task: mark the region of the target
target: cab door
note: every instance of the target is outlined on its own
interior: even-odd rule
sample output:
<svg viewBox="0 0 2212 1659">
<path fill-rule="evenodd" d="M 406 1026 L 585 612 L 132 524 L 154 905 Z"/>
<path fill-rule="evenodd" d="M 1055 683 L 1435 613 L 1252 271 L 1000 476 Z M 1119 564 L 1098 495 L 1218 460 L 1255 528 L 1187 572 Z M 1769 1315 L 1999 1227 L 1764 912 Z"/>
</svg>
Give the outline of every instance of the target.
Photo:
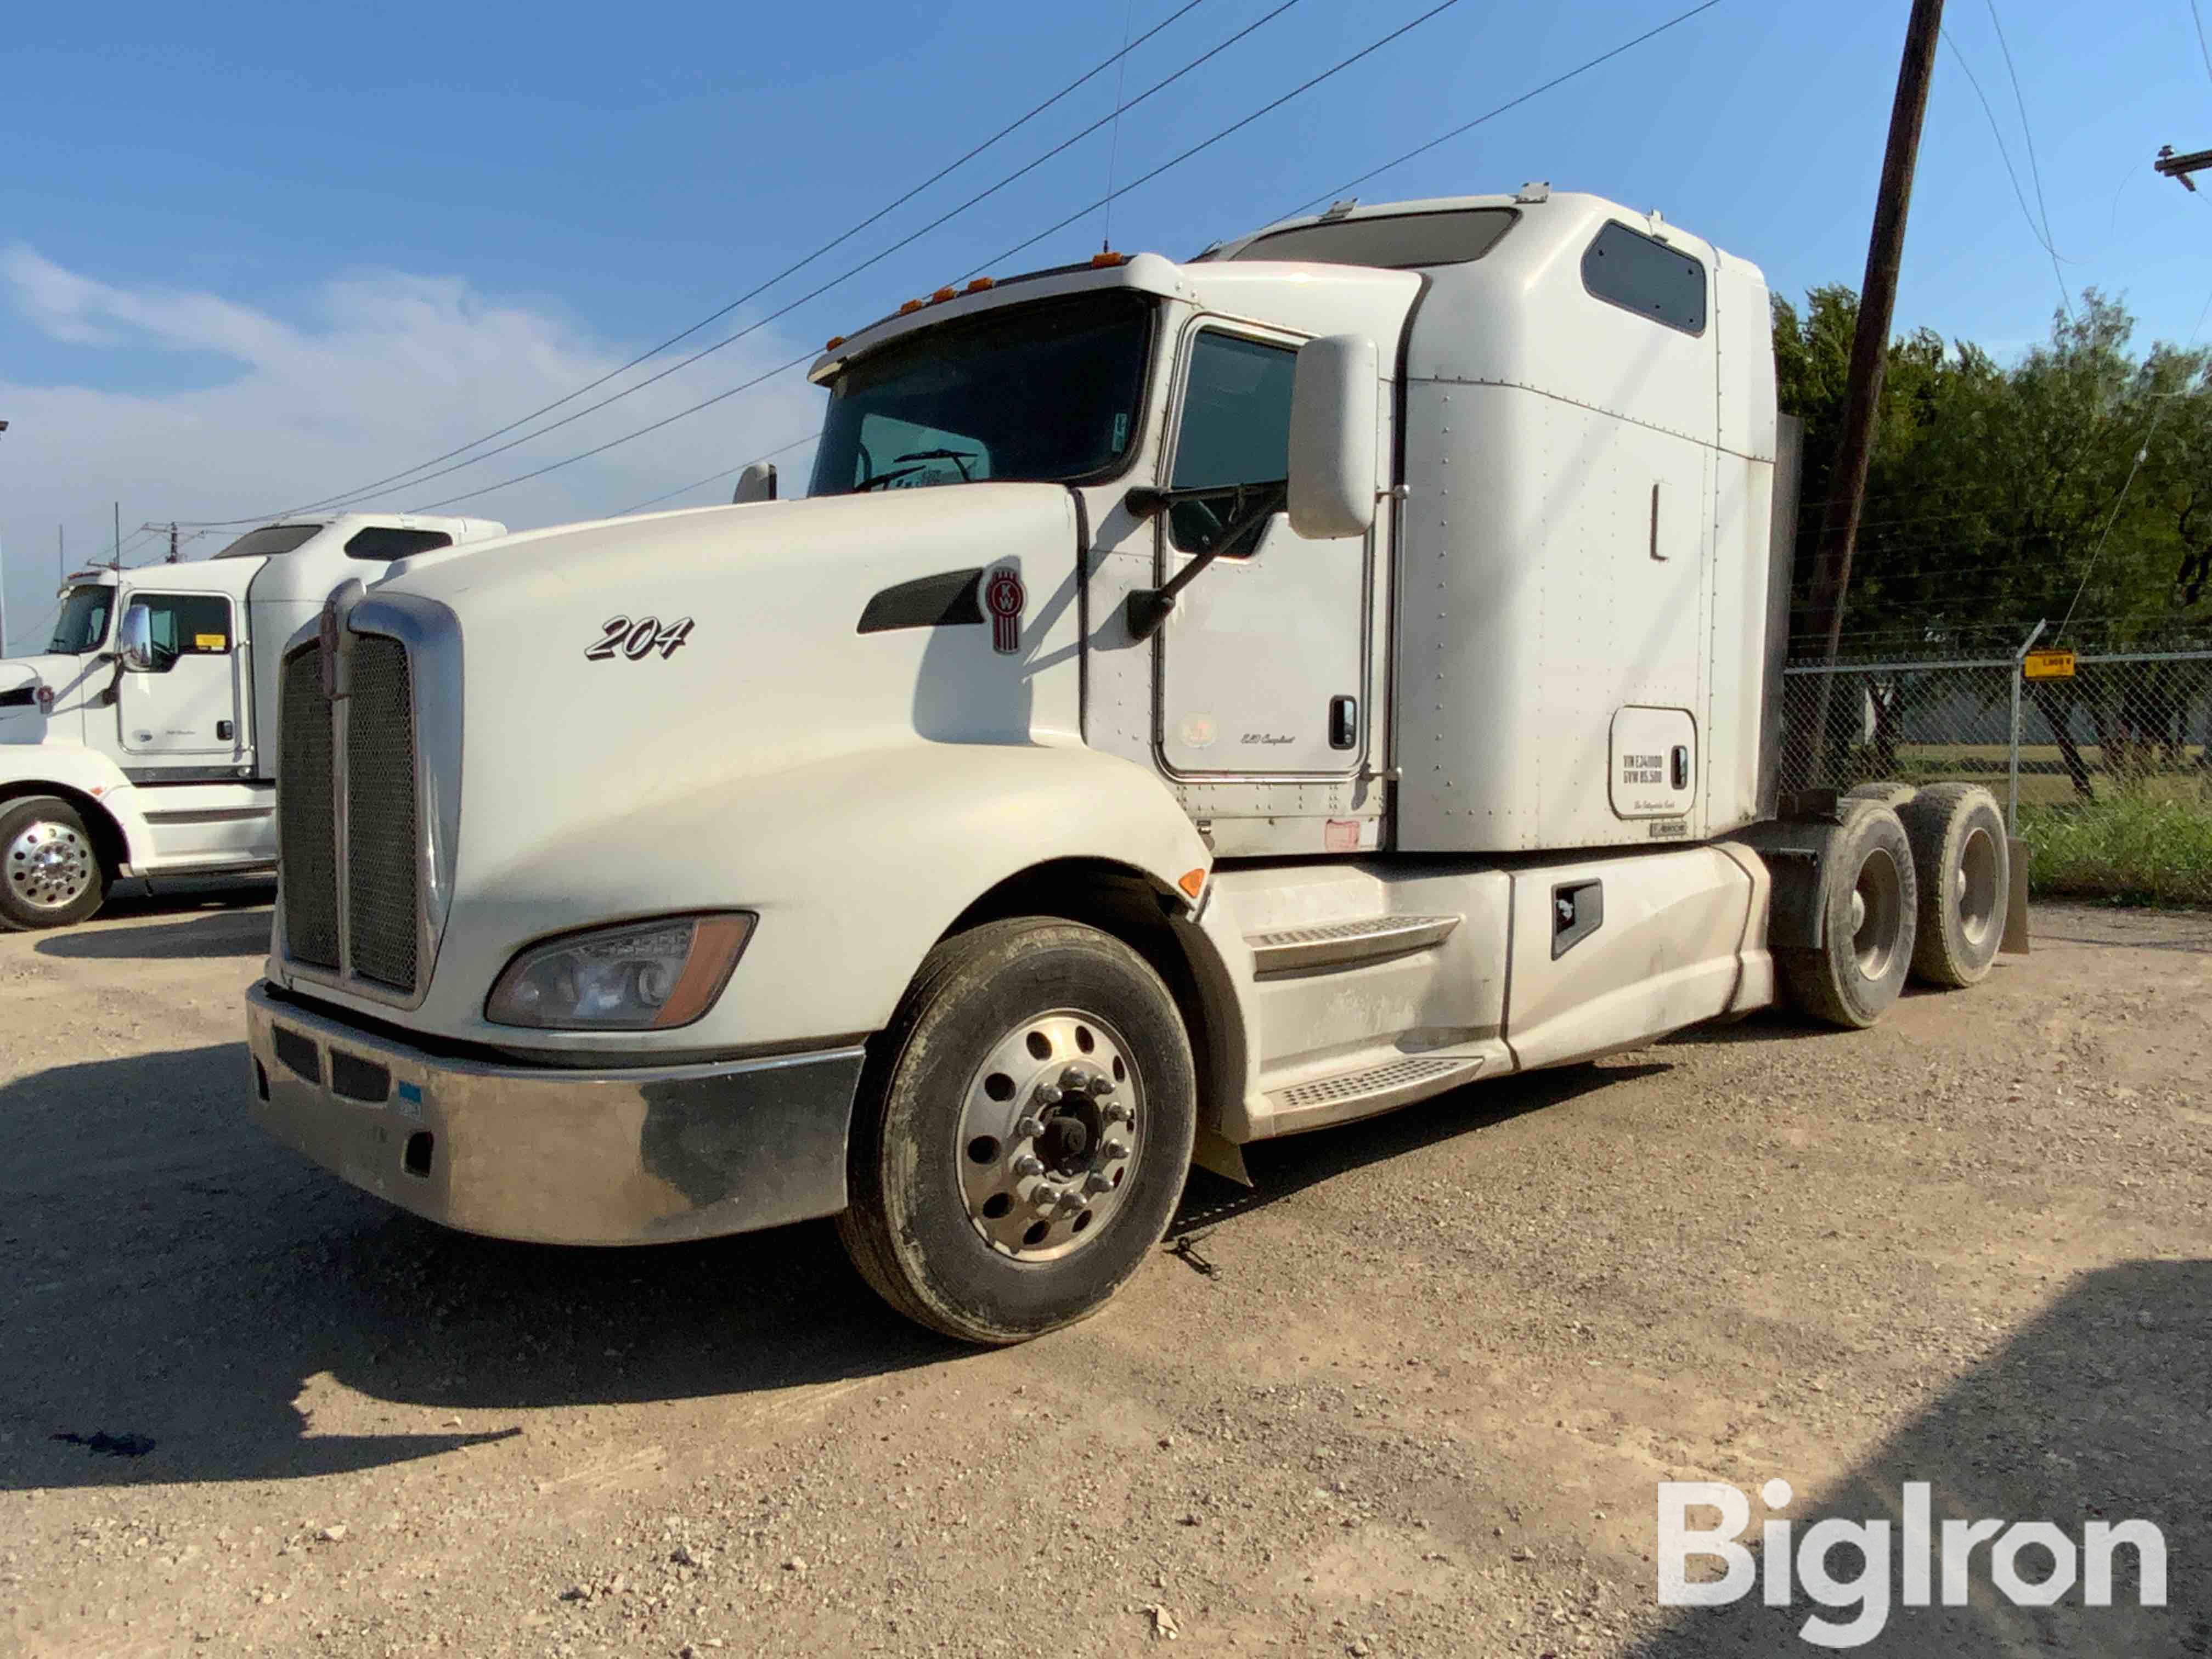
<svg viewBox="0 0 2212 1659">
<path fill-rule="evenodd" d="M 240 752 L 239 658 L 232 599 L 226 596 L 139 591 L 131 593 L 124 605 L 145 606 L 149 616 L 153 665 L 121 672 L 117 701 L 120 741 L 126 755 L 155 759 L 191 757 L 199 766 L 236 758 Z"/>
<path fill-rule="evenodd" d="M 1365 680 L 1370 538 L 1311 541 L 1295 534 L 1280 510 L 1241 534 L 1183 589 L 1161 635 L 1156 746 L 1162 767 L 1172 776 L 1212 782 L 1342 780 L 1359 771 L 1367 753 L 1370 725 Z M 1295 341 L 1210 319 L 1186 337 L 1169 473 L 1170 487 L 1200 489 L 1279 481 L 1286 477 Z M 1228 504 L 1185 501 L 1160 515 L 1162 578 L 1166 580 L 1221 542 Z"/>
</svg>

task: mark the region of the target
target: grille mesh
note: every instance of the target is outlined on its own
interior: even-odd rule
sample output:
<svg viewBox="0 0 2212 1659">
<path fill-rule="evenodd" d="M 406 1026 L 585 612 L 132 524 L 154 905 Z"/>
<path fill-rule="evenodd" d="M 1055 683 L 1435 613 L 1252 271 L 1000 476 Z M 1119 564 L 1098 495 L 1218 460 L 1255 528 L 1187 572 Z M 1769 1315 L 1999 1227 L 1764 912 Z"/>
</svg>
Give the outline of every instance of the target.
<svg viewBox="0 0 2212 1659">
<path fill-rule="evenodd" d="M 418 970 L 418 831 L 411 678 L 405 647 L 398 639 L 364 635 L 353 642 L 347 730 L 347 893 L 351 967 L 362 977 L 409 994 L 416 990 Z"/>
<path fill-rule="evenodd" d="M 334 971 L 339 965 L 336 842 L 333 789 L 333 710 L 321 693 L 319 655 L 313 647 L 298 652 L 283 665 L 281 690 L 281 729 L 277 817 L 280 873 L 289 951 L 295 960 Z"/>
</svg>

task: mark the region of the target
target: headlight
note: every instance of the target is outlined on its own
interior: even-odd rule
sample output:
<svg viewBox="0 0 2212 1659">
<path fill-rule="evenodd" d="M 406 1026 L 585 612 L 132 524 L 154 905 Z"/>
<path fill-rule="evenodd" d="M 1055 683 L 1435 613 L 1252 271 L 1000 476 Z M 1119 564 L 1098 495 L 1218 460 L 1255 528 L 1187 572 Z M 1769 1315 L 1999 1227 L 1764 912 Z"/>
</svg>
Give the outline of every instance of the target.
<svg viewBox="0 0 2212 1659">
<path fill-rule="evenodd" d="M 501 975 L 486 1003 L 486 1018 L 494 1024 L 554 1030 L 666 1030 L 694 1023 L 711 1007 L 729 978 L 757 919 L 747 912 L 671 918 L 589 930 L 544 941 L 520 952 Z"/>
</svg>

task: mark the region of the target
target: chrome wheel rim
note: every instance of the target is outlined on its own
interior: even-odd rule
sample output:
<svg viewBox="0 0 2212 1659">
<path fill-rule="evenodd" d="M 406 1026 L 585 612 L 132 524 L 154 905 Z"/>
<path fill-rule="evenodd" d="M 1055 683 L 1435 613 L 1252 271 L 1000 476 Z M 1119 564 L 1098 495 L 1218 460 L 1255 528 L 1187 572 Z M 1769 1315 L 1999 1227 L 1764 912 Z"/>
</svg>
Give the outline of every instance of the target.
<svg viewBox="0 0 2212 1659">
<path fill-rule="evenodd" d="M 1879 981 L 1887 975 L 1893 959 L 1901 929 L 1903 909 L 1902 885 L 1897 865 L 1887 851 L 1876 849 L 1863 860 L 1851 896 L 1852 948 L 1860 974 L 1869 981 Z"/>
<path fill-rule="evenodd" d="M 1988 939 L 1997 922 L 1998 861 L 1994 841 L 1985 830 L 1972 830 L 1962 848 L 1954 881 L 1954 896 L 1960 932 L 1966 942 L 1978 949 Z"/>
<path fill-rule="evenodd" d="M 972 1226 L 994 1252 L 1028 1263 L 1058 1260 L 1089 1247 L 1127 1198 L 1146 1127 L 1141 1079 L 1125 1040 L 1108 1023 L 1082 1011 L 1061 1009 L 1025 1018 L 1003 1034 L 970 1077 L 952 1152 Z"/>
<path fill-rule="evenodd" d="M 9 894 L 21 902 L 37 911 L 58 911 L 76 902 L 91 888 L 96 868 L 93 850 L 81 831 L 70 825 L 39 819 L 21 827 L 0 856 L 0 864 Z"/>
</svg>

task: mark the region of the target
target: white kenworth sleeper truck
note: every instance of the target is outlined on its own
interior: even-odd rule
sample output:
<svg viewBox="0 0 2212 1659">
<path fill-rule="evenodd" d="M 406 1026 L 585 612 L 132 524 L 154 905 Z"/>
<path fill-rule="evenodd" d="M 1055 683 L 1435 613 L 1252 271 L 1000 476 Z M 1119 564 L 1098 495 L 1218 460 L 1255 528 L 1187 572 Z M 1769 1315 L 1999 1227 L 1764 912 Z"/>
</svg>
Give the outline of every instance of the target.
<svg viewBox="0 0 2212 1659">
<path fill-rule="evenodd" d="M 1147 253 L 945 290 L 830 346 L 811 371 L 829 397 L 810 495 L 571 526 L 407 561 L 367 592 L 348 586 L 285 655 L 279 907 L 266 980 L 249 994 L 254 1119 L 356 1185 L 453 1227 L 510 1238 L 604 1245 L 693 1238 L 832 1215 L 860 1271 L 899 1310 L 976 1343 L 1029 1338 L 1096 1310 L 1162 1238 L 1191 1164 L 1241 1175 L 1242 1145 L 1402 1107 L 1470 1082 L 1590 1058 L 1789 997 L 1831 1022 L 1872 1023 L 1908 974 L 1962 987 L 1988 971 L 2007 916 L 2009 848 L 1993 801 L 1977 788 L 1783 799 L 1775 772 L 1793 467 L 1778 454 L 1768 294 L 1759 270 L 1648 213 L 1532 185 L 1516 194 L 1331 210 L 1176 262 Z"/>
<path fill-rule="evenodd" d="M 504 535 L 504 526 L 490 520 L 351 513 L 286 520 L 246 532 L 210 560 L 79 571 L 64 583 L 59 617 L 44 653 L 0 660 L 0 930 L 62 927 L 92 916 L 116 878 L 240 874 L 270 869 L 276 860 L 274 768 L 278 749 L 277 665 L 284 642 L 348 577 L 377 577 L 405 555 Z"/>
</svg>

